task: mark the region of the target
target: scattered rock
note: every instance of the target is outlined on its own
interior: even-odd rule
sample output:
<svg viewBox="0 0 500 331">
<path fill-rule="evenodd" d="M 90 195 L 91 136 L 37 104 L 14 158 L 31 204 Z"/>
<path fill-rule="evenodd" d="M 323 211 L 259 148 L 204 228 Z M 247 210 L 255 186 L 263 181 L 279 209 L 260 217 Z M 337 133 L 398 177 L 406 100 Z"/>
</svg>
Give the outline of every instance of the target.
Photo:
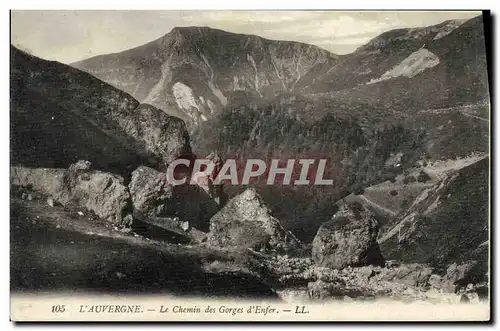
<svg viewBox="0 0 500 331">
<path fill-rule="evenodd" d="M 366 208 L 358 203 L 352 203 L 344 206 L 334 215 L 330 221 L 323 224 L 319 229 L 313 241 L 312 252 L 312 256 L 314 260 L 318 265 L 335 269 L 341 269 L 351 266 L 375 265 L 380 266 L 384 265 L 384 260 L 377 242 L 378 228 L 378 224 L 372 213 Z"/>
<path fill-rule="evenodd" d="M 50 207 L 54 207 L 54 201 L 53 199 L 49 197 L 48 199 L 47 197 L 47 203 Z"/>
<path fill-rule="evenodd" d="M 84 160 L 80 160 L 75 163 L 74 163 L 69 166 L 69 170 L 73 172 L 82 172 L 89 171 L 91 167 L 91 162 Z"/>
<path fill-rule="evenodd" d="M 130 230 L 132 225 L 133 225 L 133 220 L 134 220 L 132 215 L 130 214 L 128 214 L 124 217 L 123 217 L 121 225 L 122 225 L 122 231 L 128 231 Z"/>
<path fill-rule="evenodd" d="M 356 288 L 352 287 L 345 286 L 341 283 L 337 283 L 325 282 L 321 280 L 316 281 L 308 283 L 308 290 L 310 298 L 320 300 L 331 299 L 344 300 L 344 297 L 355 298 L 362 298 L 364 299 L 373 297 L 373 294 L 367 291 L 363 292 Z"/>
<path fill-rule="evenodd" d="M 331 289 L 333 288 L 333 284 L 325 282 L 321 280 L 317 280 L 319 281 L 308 283 L 308 289 L 309 297 L 313 299 L 316 299 L 323 300 L 331 297 L 332 290 Z"/>
<path fill-rule="evenodd" d="M 183 221 L 185 222 L 181 222 L 180 225 L 181 229 L 185 231 L 188 231 L 189 229 L 189 222 L 187 221 Z"/>
<path fill-rule="evenodd" d="M 291 232 L 285 230 L 277 219 L 271 215 L 269 209 L 264 203 L 262 199 L 253 188 L 249 188 L 241 194 L 232 199 L 216 214 L 210 219 L 210 232 L 208 236 L 208 242 L 212 245 L 225 247 L 230 246 L 249 248 L 256 250 L 265 249 L 270 249 L 280 251 L 287 251 L 296 249 L 300 247 L 300 243 Z"/>
<path fill-rule="evenodd" d="M 395 267 L 399 266 L 401 264 L 395 260 L 386 260 L 385 266 L 388 268 Z"/>
<path fill-rule="evenodd" d="M 365 266 L 358 269 L 361 275 L 367 279 L 369 279 L 374 276 L 375 276 L 375 271 L 373 267 L 374 266 L 368 265 L 370 266 Z"/>
<path fill-rule="evenodd" d="M 202 243 L 206 241 L 208 236 L 207 233 L 204 232 L 192 227 L 193 228 L 190 228 L 188 233 L 191 239 L 196 243 Z"/>
<path fill-rule="evenodd" d="M 434 288 L 439 289 L 441 288 L 441 284 L 442 280 L 441 276 L 440 276 L 436 274 L 432 274 L 429 278 L 429 285 L 433 287 Z"/>
<path fill-rule="evenodd" d="M 424 264 L 412 263 L 414 264 L 403 264 L 396 268 L 384 269 L 380 274 L 380 279 L 384 280 L 403 284 L 407 286 L 418 287 L 427 287 L 429 284 L 429 280 L 432 274 L 432 268 Z"/>
<path fill-rule="evenodd" d="M 126 275 L 124 273 L 120 272 L 116 272 L 116 276 L 118 279 L 122 279 L 126 278 Z"/>
<path fill-rule="evenodd" d="M 184 221 L 179 221 L 181 220 L 177 217 L 151 217 L 147 219 L 146 223 L 165 229 L 171 231 L 177 232 L 181 231 L 185 231 L 182 227 L 186 227 L 186 223 L 187 223 L 187 227 L 189 230 L 189 224 L 188 222 Z"/>
<path fill-rule="evenodd" d="M 445 291 L 451 293 L 456 292 L 457 287 L 463 287 L 460 281 L 465 278 L 466 274 L 476 265 L 477 261 L 468 261 L 461 264 L 454 263 L 450 265 L 447 269 L 446 274 L 442 278 L 441 288 Z"/>
</svg>

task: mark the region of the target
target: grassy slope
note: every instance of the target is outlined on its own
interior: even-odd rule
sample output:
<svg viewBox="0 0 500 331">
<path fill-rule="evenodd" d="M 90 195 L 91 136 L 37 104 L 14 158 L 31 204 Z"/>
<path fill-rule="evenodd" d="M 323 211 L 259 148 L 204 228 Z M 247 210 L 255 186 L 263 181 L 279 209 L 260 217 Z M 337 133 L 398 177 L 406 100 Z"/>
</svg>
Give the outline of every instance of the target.
<svg viewBox="0 0 500 331">
<path fill-rule="evenodd" d="M 275 297 L 273 291 L 247 269 L 253 263 L 252 258 L 247 251 L 228 251 L 211 249 L 200 246 L 178 246 L 178 238 L 165 231 L 148 232 L 142 235 L 126 234 L 114 230 L 106 223 L 86 213 L 83 217 L 77 214 L 78 209 L 49 206 L 36 200 L 25 201 L 14 198 L 11 201 L 11 290 L 16 291 L 44 291 L 117 292 L 184 295 L 201 295 L 211 297 Z"/>
</svg>

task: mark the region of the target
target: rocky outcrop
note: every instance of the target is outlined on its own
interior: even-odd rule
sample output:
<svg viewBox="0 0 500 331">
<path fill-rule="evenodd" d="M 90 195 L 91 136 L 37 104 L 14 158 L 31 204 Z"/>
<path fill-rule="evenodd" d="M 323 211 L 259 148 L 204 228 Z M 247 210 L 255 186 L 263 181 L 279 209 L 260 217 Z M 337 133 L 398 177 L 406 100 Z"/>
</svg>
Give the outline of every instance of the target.
<svg viewBox="0 0 500 331">
<path fill-rule="evenodd" d="M 48 196 L 58 203 L 64 206 L 77 206 L 91 211 L 101 218 L 110 222 L 118 226 L 130 226 L 132 222 L 132 218 L 129 214 L 129 207 L 130 195 L 122 177 L 112 174 L 99 171 L 81 171 L 62 169 L 38 168 L 11 167 L 10 177 L 11 185 L 21 187 L 26 187 Z"/>
<path fill-rule="evenodd" d="M 278 220 L 271 215 L 270 211 L 256 191 L 251 187 L 239 195 L 228 201 L 228 203 L 216 214 L 210 219 L 210 232 L 208 238 L 208 244 L 225 247 L 234 246 L 250 248 L 256 250 L 263 250 L 267 249 L 279 251 L 288 251 L 299 248 L 300 244 L 293 234 L 283 228 Z"/>
<path fill-rule="evenodd" d="M 128 186 L 131 195 L 134 214 L 140 217 L 152 217 L 165 215 L 167 211 L 169 201 L 172 197 L 173 191 L 173 187 L 167 181 L 166 174 L 145 166 L 141 166 L 132 173 L 131 181 Z"/>
<path fill-rule="evenodd" d="M 384 265 L 384 260 L 377 242 L 378 228 L 378 224 L 372 213 L 362 205 L 358 203 L 353 203 L 344 206 L 333 216 L 331 220 L 320 227 L 313 241 L 312 256 L 316 264 L 325 267 L 336 269 L 342 269 L 349 266 L 353 267 L 367 265 Z"/>
</svg>

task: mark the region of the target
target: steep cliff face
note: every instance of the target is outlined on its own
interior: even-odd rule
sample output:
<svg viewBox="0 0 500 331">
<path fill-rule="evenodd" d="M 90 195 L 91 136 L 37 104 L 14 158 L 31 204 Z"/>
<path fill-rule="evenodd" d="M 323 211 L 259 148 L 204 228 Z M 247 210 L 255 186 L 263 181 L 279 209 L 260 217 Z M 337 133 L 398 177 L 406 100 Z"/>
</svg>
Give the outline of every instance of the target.
<svg viewBox="0 0 500 331">
<path fill-rule="evenodd" d="M 258 100 L 273 97 L 278 94 L 296 90 L 302 77 L 306 76 L 313 67 L 331 67 L 336 61 L 338 57 L 318 47 L 295 42 L 268 40 L 257 36 L 236 34 L 205 27 L 175 28 L 166 35 L 145 45 L 119 53 L 99 56 L 73 64 L 73 66 L 89 73 L 129 93 L 142 102 L 149 103 L 185 120 L 195 126 L 218 113 L 229 103 L 247 97 Z"/>
<path fill-rule="evenodd" d="M 86 73 L 63 64 L 43 60 L 11 47 L 11 164 L 16 165 L 25 165 L 35 167 L 65 167 L 79 159 L 87 159 L 98 168 L 125 174 L 132 171 L 141 163 L 157 167 L 191 151 L 187 130 L 182 120 L 168 115 L 153 106 L 141 104 L 130 95 L 115 88 Z"/>
</svg>

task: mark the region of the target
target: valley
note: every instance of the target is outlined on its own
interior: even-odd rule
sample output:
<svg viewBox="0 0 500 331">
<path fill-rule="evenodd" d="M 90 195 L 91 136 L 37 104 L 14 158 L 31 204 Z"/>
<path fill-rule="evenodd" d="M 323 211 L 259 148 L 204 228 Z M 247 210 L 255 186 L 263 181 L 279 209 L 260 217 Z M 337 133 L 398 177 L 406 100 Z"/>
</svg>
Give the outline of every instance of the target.
<svg viewBox="0 0 500 331">
<path fill-rule="evenodd" d="M 11 159 L 11 290 L 16 291 L 54 291 L 138 293 L 167 293 L 177 296 L 259 298 L 283 300 L 296 295 L 312 300 L 369 300 L 382 297 L 396 300 L 453 301 L 486 299 L 489 292 L 490 169 L 491 115 L 483 19 L 479 16 L 468 20 L 451 20 L 427 27 L 396 29 L 382 33 L 351 53 L 340 56 L 313 45 L 290 41 L 273 40 L 200 26 L 177 27 L 156 40 L 122 52 L 96 56 L 70 65 L 41 59 L 11 45 Z M 294 167 L 290 184 L 281 178 L 267 182 L 269 171 L 244 166 L 249 159 L 259 159 L 259 165 L 285 166 L 289 160 L 318 159 L 307 173 Z M 234 160 L 236 182 L 219 181 L 193 160 L 209 159 L 220 169 L 226 160 Z M 180 160 L 186 161 L 179 172 L 186 181 L 176 185 L 167 176 L 169 165 Z M 242 183 L 243 168 L 253 173 L 255 178 Z M 294 184 L 299 175 L 310 183 Z"/>
</svg>

